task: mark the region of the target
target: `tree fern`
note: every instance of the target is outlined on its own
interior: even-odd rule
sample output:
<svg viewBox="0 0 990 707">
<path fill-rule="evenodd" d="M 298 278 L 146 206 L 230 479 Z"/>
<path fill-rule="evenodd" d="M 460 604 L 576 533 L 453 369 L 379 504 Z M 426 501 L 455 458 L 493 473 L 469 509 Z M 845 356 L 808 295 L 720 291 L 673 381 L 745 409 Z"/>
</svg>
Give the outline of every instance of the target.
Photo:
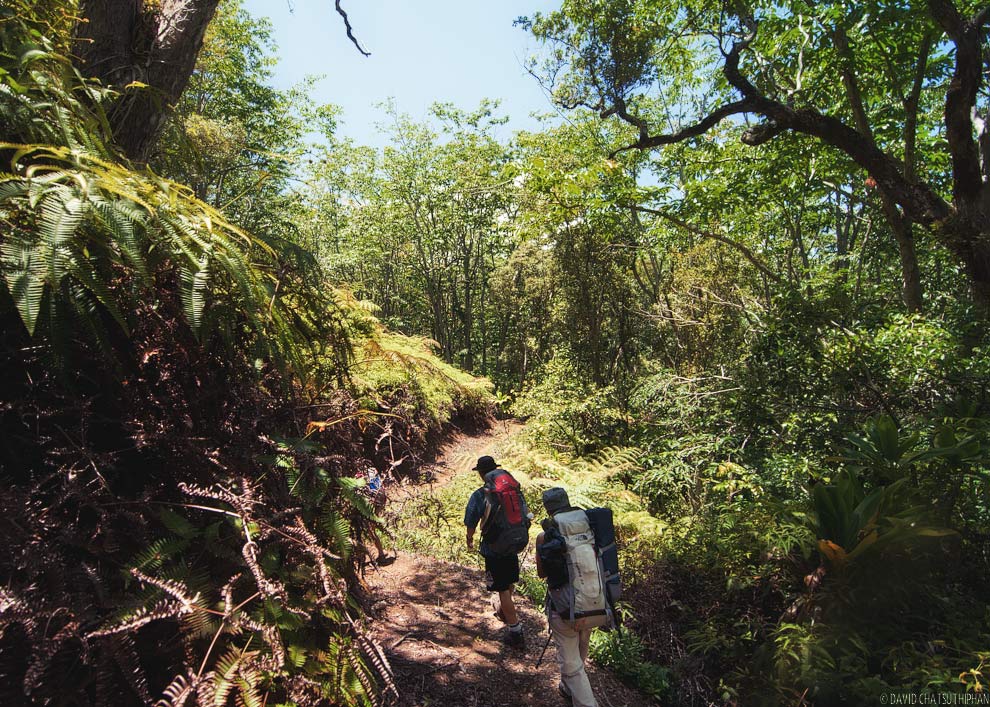
<svg viewBox="0 0 990 707">
<path fill-rule="evenodd" d="M 323 678 L 340 669 L 336 703 L 363 703 L 388 665 L 363 658 L 346 581 L 351 529 L 347 520 L 374 516 L 359 490 L 337 488 L 333 476 L 354 471 L 348 458 L 329 472 L 313 463 L 312 449 L 283 449 L 299 493 L 288 510 L 281 475 L 246 479 L 190 458 L 189 469 L 142 469 L 145 492 L 117 504 L 118 458 L 135 452 L 102 451 L 86 457 L 97 477 L 68 464 L 24 496 L 56 513 L 24 533 L 37 553 L 7 593 L 0 587 L 0 632 L 15 642 L 27 635 L 23 683 L 33 701 L 74 703 L 95 697 L 95 704 L 113 704 L 117 689 L 132 690 L 146 703 L 166 707 L 199 704 L 256 706 L 277 701 L 312 705 L 328 703 Z M 310 254 L 268 234 L 258 238 L 243 231 L 185 187 L 121 160 L 107 145 L 109 131 L 99 105 L 108 92 L 79 78 L 67 56 L 74 24 L 62 3 L 54 14 L 67 22 L 61 50 L 33 27 L 12 45 L 9 39 L 50 1 L 11 0 L 14 12 L 0 12 L 0 122 L 5 129 L 0 152 L 0 297 L 34 340 L 31 350 L 49 351 L 60 365 L 81 351 L 89 368 L 120 346 L 131 360 L 148 338 L 188 329 L 203 349 L 182 360 L 209 361 L 197 374 L 216 361 L 273 360 L 303 377 L 313 367 L 340 376 L 350 352 L 339 293 L 325 283 Z M 151 696 L 134 654 L 162 661 L 152 673 L 176 677 L 159 693 Z M 79 431 L 62 432 L 85 456 L 91 412 L 84 407 Z M 327 635 L 350 646 L 335 665 L 324 662 Z M 83 579 L 75 566 L 78 546 L 97 556 Z M 51 680 L 69 655 L 77 685 Z M 244 411 L 244 401 L 223 397 L 224 414 Z M 194 496 L 196 510 L 173 511 L 182 494 Z M 64 540 L 49 531 L 57 516 L 66 518 Z M 102 441 L 108 427 L 101 418 L 91 436 Z M 320 521 L 322 509 L 333 508 L 339 516 Z M 77 508 L 89 509 L 79 524 L 71 518 Z M 28 607 L 14 589 L 40 605 Z"/>
</svg>

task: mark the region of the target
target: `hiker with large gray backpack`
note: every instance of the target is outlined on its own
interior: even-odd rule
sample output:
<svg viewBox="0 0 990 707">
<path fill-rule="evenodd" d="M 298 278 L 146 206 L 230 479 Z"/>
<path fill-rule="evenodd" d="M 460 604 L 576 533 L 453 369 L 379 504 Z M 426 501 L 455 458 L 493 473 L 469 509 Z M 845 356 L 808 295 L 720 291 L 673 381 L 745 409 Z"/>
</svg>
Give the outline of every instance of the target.
<svg viewBox="0 0 990 707">
<path fill-rule="evenodd" d="M 610 629 L 618 627 L 619 617 L 615 605 L 622 593 L 618 567 L 618 557 L 611 509 L 602 508 L 583 510 L 571 506 L 564 488 L 554 487 L 543 492 L 542 500 L 549 517 L 542 522 L 543 529 L 536 541 L 536 562 L 538 576 L 547 580 L 547 598 L 546 609 L 551 637 L 557 648 L 557 656 L 561 677 L 557 690 L 576 707 L 598 707 L 585 669 L 591 632 L 596 628 Z"/>
<path fill-rule="evenodd" d="M 513 587 L 519 580 L 518 554 L 524 550 L 529 540 L 528 530 L 532 516 L 529 512 L 519 484 L 508 472 L 498 466 L 492 456 L 481 456 L 474 468 L 482 478 L 483 486 L 472 493 L 465 510 L 466 542 L 468 548 L 472 549 L 476 529 L 480 523 L 482 535 L 479 551 L 484 558 L 487 580 L 487 589 L 498 593 L 498 600 L 494 607 L 496 617 L 509 626 L 505 640 L 509 645 L 521 647 L 525 644 L 522 627 L 512 597 Z"/>
</svg>

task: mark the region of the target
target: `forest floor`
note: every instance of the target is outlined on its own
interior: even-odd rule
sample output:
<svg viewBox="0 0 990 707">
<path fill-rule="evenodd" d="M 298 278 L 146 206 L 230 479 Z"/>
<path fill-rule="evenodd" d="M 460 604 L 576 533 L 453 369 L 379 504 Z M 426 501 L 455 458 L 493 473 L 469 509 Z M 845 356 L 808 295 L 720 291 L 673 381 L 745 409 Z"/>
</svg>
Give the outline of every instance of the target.
<svg viewBox="0 0 990 707">
<path fill-rule="evenodd" d="M 509 648 L 503 641 L 505 628 L 494 616 L 491 593 L 485 591 L 483 574 L 479 569 L 402 551 L 393 563 L 370 568 L 364 577 L 372 594 L 373 633 L 391 661 L 400 693 L 400 707 L 423 707 L 441 705 L 448 707 L 523 707 L 566 704 L 556 691 L 558 676 L 555 647 L 551 642 L 539 670 L 535 667 L 548 636 L 544 614 L 529 599 L 516 595 L 516 605 L 525 628 L 525 647 Z M 423 483 L 403 487 L 392 502 L 400 505 L 402 495 L 432 494 L 472 468 L 478 456 L 490 453 L 497 458 L 498 448 L 523 427 L 516 422 L 498 422 L 482 435 L 457 435 L 448 442 L 437 462 L 425 470 Z M 618 681 L 612 674 L 589 665 L 590 680 L 602 707 L 631 707 L 649 703 L 649 699 Z"/>
</svg>

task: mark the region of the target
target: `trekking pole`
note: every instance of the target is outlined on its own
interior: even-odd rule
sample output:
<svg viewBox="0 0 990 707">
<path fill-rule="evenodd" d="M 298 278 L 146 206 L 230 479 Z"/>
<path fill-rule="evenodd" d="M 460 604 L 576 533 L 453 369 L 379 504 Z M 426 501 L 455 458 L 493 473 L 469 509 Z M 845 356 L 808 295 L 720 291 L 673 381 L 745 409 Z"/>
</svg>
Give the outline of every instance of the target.
<svg viewBox="0 0 990 707">
<path fill-rule="evenodd" d="M 536 665 L 536 669 L 539 669 L 540 666 L 547 650 L 553 634 L 549 634 L 538 661 Z"/>
</svg>

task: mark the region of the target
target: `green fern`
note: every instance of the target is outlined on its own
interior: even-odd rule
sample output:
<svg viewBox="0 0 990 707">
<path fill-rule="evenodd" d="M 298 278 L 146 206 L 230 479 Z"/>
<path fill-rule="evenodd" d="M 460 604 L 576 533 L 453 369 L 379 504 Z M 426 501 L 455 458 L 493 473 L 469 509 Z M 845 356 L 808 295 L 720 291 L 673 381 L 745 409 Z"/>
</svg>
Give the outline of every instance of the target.
<svg viewBox="0 0 990 707">
<path fill-rule="evenodd" d="M 143 550 L 130 560 L 129 566 L 143 571 L 159 569 L 167 562 L 176 558 L 189 547 L 189 538 L 160 538 L 153 541 Z"/>
<path fill-rule="evenodd" d="M 374 674 L 363 661 L 360 652 L 349 637 L 335 635 L 329 643 L 323 665 L 327 671 L 324 675 L 324 685 L 330 699 L 340 704 L 356 707 L 373 707 L 377 692 Z"/>
<path fill-rule="evenodd" d="M 345 518 L 340 516 L 331 509 L 327 508 L 322 513 L 320 519 L 320 527 L 330 540 L 335 551 L 346 559 L 352 550 L 353 544 L 350 525 Z"/>
<path fill-rule="evenodd" d="M 119 288 L 120 271 L 127 272 L 139 289 L 151 285 L 151 272 L 178 272 L 178 294 L 188 326 L 203 342 L 216 332 L 228 346 L 236 345 L 228 315 L 235 311 L 253 333 L 253 343 L 260 357 L 272 357 L 304 375 L 314 363 L 317 343 L 328 326 L 340 326 L 333 312 L 339 309 L 334 294 L 312 282 L 277 279 L 273 273 L 287 271 L 279 263 L 283 256 L 264 240 L 249 236 L 226 220 L 221 213 L 199 200 L 185 187 L 81 149 L 55 145 L 0 143 L 0 149 L 14 151 L 13 174 L 0 175 L 0 218 L 7 230 L 0 243 L 0 262 L 4 282 L 30 335 L 59 311 L 66 281 L 85 292 L 86 298 L 108 314 L 126 334 L 130 323 L 124 313 L 133 311 L 134 289 Z M 223 303 L 227 316 L 208 316 L 212 303 Z M 336 341 L 348 341 L 340 327 L 331 336 Z M 338 356 L 348 357 L 347 346 L 337 348 Z M 45 334 L 53 338 L 57 329 L 51 326 Z"/>
<path fill-rule="evenodd" d="M 235 684 L 236 675 L 245 655 L 242 650 L 232 647 L 218 660 L 214 669 L 212 700 L 213 707 L 224 707 Z"/>
<path fill-rule="evenodd" d="M 375 512 L 369 500 L 361 491 L 366 485 L 365 480 L 349 477 L 342 477 L 336 480 L 344 497 L 360 514 L 364 518 L 378 524 L 382 524 L 384 521 Z"/>
</svg>

